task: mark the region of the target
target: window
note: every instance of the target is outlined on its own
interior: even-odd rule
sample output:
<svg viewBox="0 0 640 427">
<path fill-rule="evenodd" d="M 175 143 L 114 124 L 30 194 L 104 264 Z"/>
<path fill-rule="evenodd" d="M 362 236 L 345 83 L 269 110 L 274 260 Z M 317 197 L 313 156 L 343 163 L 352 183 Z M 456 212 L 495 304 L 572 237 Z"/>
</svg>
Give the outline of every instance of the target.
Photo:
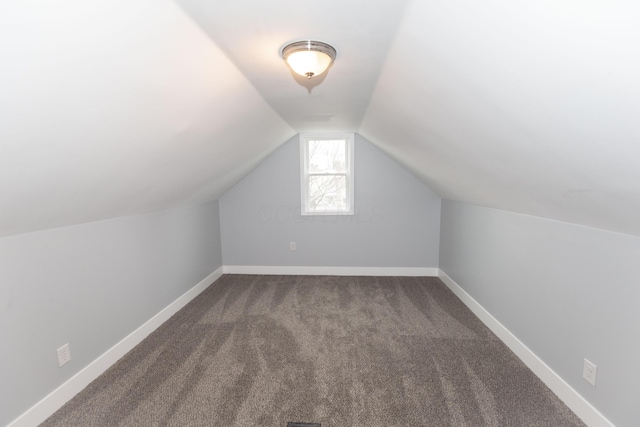
<svg viewBox="0 0 640 427">
<path fill-rule="evenodd" d="M 306 134 L 300 135 L 301 151 L 301 177 L 302 215 L 354 215 L 354 174 L 354 134 Z"/>
</svg>

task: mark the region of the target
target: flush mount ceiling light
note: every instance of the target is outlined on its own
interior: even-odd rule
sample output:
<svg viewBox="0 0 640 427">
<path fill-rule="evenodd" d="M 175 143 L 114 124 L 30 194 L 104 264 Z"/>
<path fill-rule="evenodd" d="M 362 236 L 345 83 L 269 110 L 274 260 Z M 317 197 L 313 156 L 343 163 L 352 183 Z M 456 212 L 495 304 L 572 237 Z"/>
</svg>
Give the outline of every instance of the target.
<svg viewBox="0 0 640 427">
<path fill-rule="evenodd" d="M 331 46 L 323 42 L 307 40 L 309 41 L 301 41 L 292 43 L 284 47 L 282 51 L 282 57 L 294 72 L 309 79 L 315 76 L 322 74 L 333 62 L 336 56 L 336 50 Z"/>
</svg>

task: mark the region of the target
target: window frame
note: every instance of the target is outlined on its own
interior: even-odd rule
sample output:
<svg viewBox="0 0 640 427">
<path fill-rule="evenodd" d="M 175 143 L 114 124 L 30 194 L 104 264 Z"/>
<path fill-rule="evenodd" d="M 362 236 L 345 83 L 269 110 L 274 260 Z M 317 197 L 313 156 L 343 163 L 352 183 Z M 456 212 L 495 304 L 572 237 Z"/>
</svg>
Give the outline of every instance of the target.
<svg viewBox="0 0 640 427">
<path fill-rule="evenodd" d="M 354 215 L 355 211 L 354 196 L 354 133 L 306 133 L 300 135 L 300 171 L 301 205 L 301 215 L 305 216 L 320 215 Z M 347 209 L 343 210 L 313 210 L 309 209 L 309 176 L 345 176 L 346 180 L 346 187 Z M 308 151 L 310 141 L 324 141 L 330 141 L 341 140 L 345 141 L 345 164 L 347 171 L 343 173 L 310 173 Z"/>
</svg>

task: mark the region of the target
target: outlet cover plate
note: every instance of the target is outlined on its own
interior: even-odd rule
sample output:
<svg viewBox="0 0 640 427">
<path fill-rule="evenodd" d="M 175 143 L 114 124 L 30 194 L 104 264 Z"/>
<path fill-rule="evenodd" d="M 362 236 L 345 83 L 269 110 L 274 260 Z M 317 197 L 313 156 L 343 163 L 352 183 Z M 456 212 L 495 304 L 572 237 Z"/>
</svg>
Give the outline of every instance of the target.
<svg viewBox="0 0 640 427">
<path fill-rule="evenodd" d="M 65 364 L 69 362 L 71 359 L 69 344 L 67 342 L 66 344 L 59 348 L 57 350 L 58 361 L 59 367 L 61 367 Z"/>
<path fill-rule="evenodd" d="M 595 387 L 596 383 L 597 366 L 588 360 L 584 358 L 583 377 L 584 379 Z"/>
</svg>

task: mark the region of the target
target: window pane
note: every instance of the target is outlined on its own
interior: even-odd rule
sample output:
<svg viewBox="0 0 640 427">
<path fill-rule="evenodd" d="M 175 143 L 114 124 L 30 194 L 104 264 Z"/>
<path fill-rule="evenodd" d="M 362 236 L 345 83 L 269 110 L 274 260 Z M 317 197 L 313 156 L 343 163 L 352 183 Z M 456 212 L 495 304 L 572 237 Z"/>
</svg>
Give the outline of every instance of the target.
<svg viewBox="0 0 640 427">
<path fill-rule="evenodd" d="M 318 173 L 322 172 L 327 173 L 341 172 L 346 172 L 346 144 L 344 140 L 322 140 L 316 141 L 310 140 L 308 155 L 309 168 L 308 172 L 313 173 Z"/>
<path fill-rule="evenodd" d="M 343 211 L 348 209 L 347 204 L 346 176 L 309 176 L 309 209 L 313 211 Z"/>
</svg>

